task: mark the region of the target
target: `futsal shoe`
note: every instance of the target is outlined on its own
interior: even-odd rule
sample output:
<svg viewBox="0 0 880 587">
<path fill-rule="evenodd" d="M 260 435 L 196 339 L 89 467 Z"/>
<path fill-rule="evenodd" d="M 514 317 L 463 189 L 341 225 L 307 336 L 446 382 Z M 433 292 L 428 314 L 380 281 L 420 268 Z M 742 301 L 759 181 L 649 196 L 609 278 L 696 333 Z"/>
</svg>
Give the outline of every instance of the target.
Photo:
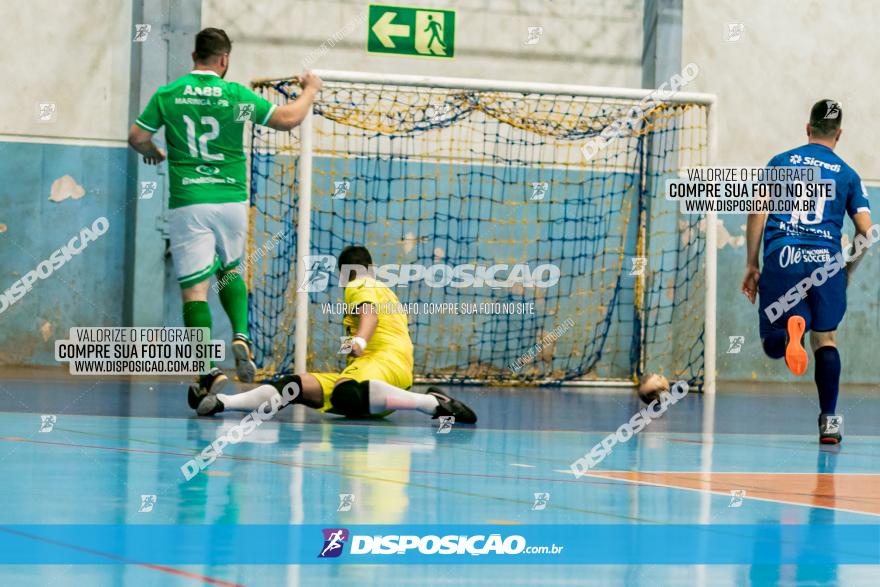
<svg viewBox="0 0 880 587">
<path fill-rule="evenodd" d="M 207 390 L 203 389 L 196 383 L 191 383 L 188 389 L 187 398 L 188 404 L 191 409 L 196 410 L 202 398 L 203 398 L 208 394 Z"/>
<path fill-rule="evenodd" d="M 199 416 L 211 416 L 224 411 L 225 406 L 217 396 L 213 394 L 208 394 L 201 399 L 196 409 Z"/>
<path fill-rule="evenodd" d="M 221 392 L 224 387 L 229 383 L 229 379 L 219 368 L 214 367 L 206 374 L 199 377 L 199 387 L 208 394 L 215 394 Z"/>
<path fill-rule="evenodd" d="M 796 315 L 788 319 L 786 330 L 786 339 L 785 362 L 790 371 L 796 376 L 800 377 L 806 372 L 808 364 L 808 356 L 803 344 L 803 340 L 806 327 L 804 318 Z"/>
<path fill-rule="evenodd" d="M 442 416 L 453 416 L 455 419 L 455 423 L 474 424 L 477 422 L 477 415 L 467 406 L 463 403 L 449 396 L 436 387 L 429 387 L 426 394 L 434 396 L 437 400 L 439 405 L 432 418 L 436 419 Z"/>
<path fill-rule="evenodd" d="M 255 380 L 256 372 L 256 366 L 253 360 L 253 355 L 249 338 L 243 334 L 235 334 L 231 345 L 233 356 L 234 354 L 236 365 L 236 372 L 239 382 L 251 383 Z"/>
<path fill-rule="evenodd" d="M 839 444 L 842 440 L 843 416 L 832 414 L 821 414 L 818 421 L 819 427 L 819 440 L 821 444 L 830 444 L 834 445 Z"/>
</svg>

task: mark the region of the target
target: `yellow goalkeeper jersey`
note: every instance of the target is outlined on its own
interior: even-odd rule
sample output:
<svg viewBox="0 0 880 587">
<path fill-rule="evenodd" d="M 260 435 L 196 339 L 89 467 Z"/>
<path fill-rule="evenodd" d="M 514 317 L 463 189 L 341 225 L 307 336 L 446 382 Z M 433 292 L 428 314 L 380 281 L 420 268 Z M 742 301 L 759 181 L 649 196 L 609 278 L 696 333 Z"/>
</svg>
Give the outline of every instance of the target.
<svg viewBox="0 0 880 587">
<path fill-rule="evenodd" d="M 412 364 L 413 346 L 408 330 L 408 317 L 400 306 L 398 298 L 389 287 L 373 278 L 365 277 L 353 280 L 346 285 L 344 299 L 347 308 L 351 309 L 364 304 L 374 304 L 378 313 L 378 325 L 369 341 L 365 355 L 381 352 L 393 353 Z M 361 315 L 348 313 L 344 318 L 343 323 L 349 336 L 356 336 Z"/>
</svg>

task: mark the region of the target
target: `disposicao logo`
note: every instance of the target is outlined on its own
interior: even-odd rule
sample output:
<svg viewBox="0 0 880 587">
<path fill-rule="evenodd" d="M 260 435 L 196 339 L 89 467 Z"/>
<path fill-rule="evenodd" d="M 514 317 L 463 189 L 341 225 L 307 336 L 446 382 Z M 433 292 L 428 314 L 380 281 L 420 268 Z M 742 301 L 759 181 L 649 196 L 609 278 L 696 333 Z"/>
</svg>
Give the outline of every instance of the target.
<svg viewBox="0 0 880 587">
<path fill-rule="evenodd" d="M 317 558 L 332 558 L 339 557 L 343 551 L 343 546 L 349 537 L 349 531 L 344 528 L 331 528 L 322 530 L 324 538 L 323 547 Z"/>
</svg>

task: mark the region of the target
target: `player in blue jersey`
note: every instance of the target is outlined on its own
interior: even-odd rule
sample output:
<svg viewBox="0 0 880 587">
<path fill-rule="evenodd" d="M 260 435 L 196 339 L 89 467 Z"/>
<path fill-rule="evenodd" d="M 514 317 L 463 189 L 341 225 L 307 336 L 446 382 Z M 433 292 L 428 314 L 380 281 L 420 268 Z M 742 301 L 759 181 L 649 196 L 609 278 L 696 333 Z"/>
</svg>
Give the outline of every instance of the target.
<svg viewBox="0 0 880 587">
<path fill-rule="evenodd" d="M 812 212 L 797 211 L 790 214 L 750 214 L 747 223 L 747 267 L 741 289 L 752 303 L 759 299 L 760 334 L 765 354 L 774 359 L 785 358 L 786 365 L 797 377 L 807 372 L 808 356 L 803 344 L 804 333 L 810 331 L 810 343 L 815 359 L 815 378 L 820 404 L 819 426 L 821 444 L 838 444 L 842 439 L 842 416 L 835 414 L 839 385 L 841 362 L 836 343 L 836 330 L 846 311 L 846 289 L 848 280 L 861 256 L 856 256 L 844 265 L 841 261 L 841 233 L 846 213 L 852 218 L 860 242 L 865 239 L 872 226 L 867 193 L 857 173 L 835 154 L 834 149 L 841 135 L 842 109 L 838 101 L 822 99 L 813 106 L 806 129 L 809 143 L 773 157 L 767 166 L 815 166 L 824 180 L 835 180 L 835 199 L 819 200 Z M 763 272 L 758 261 L 763 237 Z"/>
</svg>

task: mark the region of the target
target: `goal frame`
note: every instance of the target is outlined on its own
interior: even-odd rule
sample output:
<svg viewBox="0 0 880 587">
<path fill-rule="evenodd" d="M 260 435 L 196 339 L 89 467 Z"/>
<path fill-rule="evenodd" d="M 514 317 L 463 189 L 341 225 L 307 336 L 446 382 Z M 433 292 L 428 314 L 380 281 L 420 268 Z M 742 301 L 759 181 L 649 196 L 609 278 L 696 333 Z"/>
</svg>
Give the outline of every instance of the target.
<svg viewBox="0 0 880 587">
<path fill-rule="evenodd" d="M 465 78 L 328 70 L 314 70 L 315 75 L 329 82 L 398 85 L 416 87 L 537 94 L 571 95 L 580 97 L 640 100 L 656 91 L 651 89 L 627 88 Z M 703 393 L 714 396 L 716 384 L 717 239 L 717 212 L 706 213 L 705 273 L 704 364 Z M 299 127 L 300 137 L 300 162 L 298 166 L 299 198 L 297 209 L 296 283 L 304 283 L 306 276 L 305 258 L 310 255 L 312 194 L 313 112 L 310 108 Z M 662 102 L 699 104 L 707 108 L 707 165 L 715 162 L 717 144 L 717 100 L 714 94 L 691 92 L 677 92 Z M 294 365 L 296 372 L 306 372 L 309 312 L 308 292 L 297 292 L 295 299 Z M 614 380 L 598 381 L 572 380 L 562 385 L 615 387 L 636 384 Z M 253 86 L 289 80 L 294 77 L 254 80 Z"/>
</svg>

